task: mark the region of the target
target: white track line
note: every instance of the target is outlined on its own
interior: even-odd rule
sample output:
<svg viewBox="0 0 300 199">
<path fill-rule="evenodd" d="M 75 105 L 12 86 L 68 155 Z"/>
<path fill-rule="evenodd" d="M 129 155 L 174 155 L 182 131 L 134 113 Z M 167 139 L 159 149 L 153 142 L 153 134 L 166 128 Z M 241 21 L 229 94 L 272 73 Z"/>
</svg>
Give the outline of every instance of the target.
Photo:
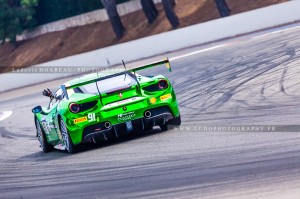
<svg viewBox="0 0 300 199">
<path fill-rule="evenodd" d="M 270 32 L 260 35 L 252 37 L 252 39 L 256 39 L 270 35 L 274 34 L 278 34 L 284 32 L 289 31 L 291 30 L 300 28 L 300 26 L 296 26 L 294 27 L 287 28 L 285 29 L 281 29 Z"/>
<path fill-rule="evenodd" d="M 11 111 L 3 111 L 5 112 L 0 112 L 3 114 L 0 114 L 0 121 L 1 121 L 11 116 L 13 112 Z"/>
<path fill-rule="evenodd" d="M 182 55 L 170 58 L 169 60 L 172 61 L 183 58 L 197 54 L 204 52 L 205 52 L 219 48 L 226 46 L 226 44 L 221 44 L 223 45 L 219 45 L 204 49 L 203 49 L 189 53 Z"/>
</svg>

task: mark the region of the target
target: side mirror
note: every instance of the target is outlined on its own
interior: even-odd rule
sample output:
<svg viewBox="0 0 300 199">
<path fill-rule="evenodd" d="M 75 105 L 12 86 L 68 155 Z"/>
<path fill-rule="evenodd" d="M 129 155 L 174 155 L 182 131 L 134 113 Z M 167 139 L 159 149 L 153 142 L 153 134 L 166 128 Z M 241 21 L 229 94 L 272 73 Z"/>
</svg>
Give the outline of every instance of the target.
<svg viewBox="0 0 300 199">
<path fill-rule="evenodd" d="M 44 96 L 49 97 L 50 97 L 51 101 L 54 97 L 54 96 L 50 89 L 48 87 L 47 90 L 45 88 L 43 92 L 42 92 Z"/>
<path fill-rule="evenodd" d="M 36 107 L 32 109 L 32 111 L 34 114 L 42 112 L 42 107 L 40 106 L 36 106 Z"/>
</svg>

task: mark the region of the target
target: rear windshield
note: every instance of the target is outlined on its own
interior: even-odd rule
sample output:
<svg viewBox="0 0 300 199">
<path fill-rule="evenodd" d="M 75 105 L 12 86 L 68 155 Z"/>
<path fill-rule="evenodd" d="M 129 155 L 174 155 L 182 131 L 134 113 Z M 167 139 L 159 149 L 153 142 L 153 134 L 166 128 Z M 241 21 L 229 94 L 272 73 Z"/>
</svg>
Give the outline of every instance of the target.
<svg viewBox="0 0 300 199">
<path fill-rule="evenodd" d="M 103 80 L 96 82 L 84 85 L 81 86 L 73 89 L 75 93 L 92 94 L 98 94 L 98 90 L 99 88 L 100 93 L 110 93 L 115 91 L 124 89 L 128 88 L 137 84 L 137 83 L 133 77 L 129 74 L 125 74 L 123 75 L 122 75 Z M 98 85 L 98 89 L 97 88 Z"/>
</svg>

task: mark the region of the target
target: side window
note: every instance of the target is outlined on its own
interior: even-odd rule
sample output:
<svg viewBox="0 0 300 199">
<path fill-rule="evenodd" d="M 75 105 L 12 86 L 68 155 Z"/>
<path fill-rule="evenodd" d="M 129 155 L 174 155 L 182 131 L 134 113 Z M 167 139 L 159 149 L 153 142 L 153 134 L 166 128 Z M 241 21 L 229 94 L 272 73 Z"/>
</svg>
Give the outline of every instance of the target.
<svg viewBox="0 0 300 199">
<path fill-rule="evenodd" d="M 58 89 L 54 95 L 54 96 L 57 101 L 61 101 L 64 97 L 64 95 L 62 89 Z"/>
</svg>

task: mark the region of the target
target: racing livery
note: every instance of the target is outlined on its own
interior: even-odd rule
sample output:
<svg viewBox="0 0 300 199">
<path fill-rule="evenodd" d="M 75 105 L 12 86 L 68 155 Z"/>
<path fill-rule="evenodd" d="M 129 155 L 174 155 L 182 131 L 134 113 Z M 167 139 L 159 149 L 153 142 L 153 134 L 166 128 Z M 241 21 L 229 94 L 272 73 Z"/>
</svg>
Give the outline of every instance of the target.
<svg viewBox="0 0 300 199">
<path fill-rule="evenodd" d="M 50 103 L 45 107 L 38 106 L 32 109 L 34 116 L 35 124 L 37 131 L 36 135 L 44 152 L 48 152 L 55 148 L 68 151 L 70 153 L 75 152 L 78 145 L 82 143 L 92 142 L 96 143 L 97 141 L 114 139 L 127 134 L 151 129 L 155 126 L 159 126 L 163 132 L 171 127 L 180 125 L 181 121 L 180 114 L 174 90 L 169 80 L 165 77 L 161 75 L 153 76 L 143 76 L 136 73 L 138 71 L 160 65 L 166 64 L 170 72 L 172 70 L 168 59 L 161 61 L 138 67 L 114 74 L 100 73 L 93 73 L 70 81 L 64 84 L 53 94 L 49 89 L 43 91 L 43 95 L 50 97 Z"/>
</svg>

